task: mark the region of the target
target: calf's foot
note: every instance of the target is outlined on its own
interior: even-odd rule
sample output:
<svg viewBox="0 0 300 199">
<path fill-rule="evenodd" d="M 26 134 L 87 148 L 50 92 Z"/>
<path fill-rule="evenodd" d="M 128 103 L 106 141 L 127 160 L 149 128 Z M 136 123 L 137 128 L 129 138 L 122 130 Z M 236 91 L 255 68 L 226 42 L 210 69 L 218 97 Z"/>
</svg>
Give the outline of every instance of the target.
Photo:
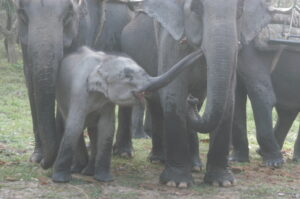
<svg viewBox="0 0 300 199">
<path fill-rule="evenodd" d="M 42 149 L 35 149 L 33 153 L 31 155 L 29 159 L 30 162 L 35 163 L 40 163 L 43 158 L 43 156 L 41 150 Z"/>
</svg>

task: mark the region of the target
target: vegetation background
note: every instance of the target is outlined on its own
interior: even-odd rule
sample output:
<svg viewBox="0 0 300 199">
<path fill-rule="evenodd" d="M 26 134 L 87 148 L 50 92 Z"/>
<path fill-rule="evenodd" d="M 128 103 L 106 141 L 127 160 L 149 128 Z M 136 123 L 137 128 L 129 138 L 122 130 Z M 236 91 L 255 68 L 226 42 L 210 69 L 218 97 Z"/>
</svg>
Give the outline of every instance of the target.
<svg viewBox="0 0 300 199">
<path fill-rule="evenodd" d="M 202 181 L 205 170 L 205 166 L 202 172 L 193 174 L 195 181 L 195 185 L 186 190 L 175 189 L 160 185 L 158 181 L 158 177 L 164 165 L 148 163 L 147 156 L 151 149 L 151 139 L 142 139 L 133 141 L 135 151 L 133 159 L 122 159 L 118 157 L 113 158 L 112 171 L 115 177 L 115 181 L 107 184 L 97 182 L 92 178 L 74 174 L 72 182 L 65 184 L 56 184 L 51 181 L 51 170 L 44 171 L 39 166 L 28 162 L 29 157 L 33 150 L 33 137 L 30 110 L 24 78 L 20 50 L 18 45 L 14 43 L 16 59 L 12 61 L 8 59 L 8 53 L 4 43 L 7 38 L 2 34 L 0 29 L 0 199 L 63 198 L 76 198 L 129 199 L 142 198 L 146 199 L 159 198 L 214 198 L 226 199 L 241 198 L 245 199 L 270 198 L 300 198 L 300 165 L 291 160 L 294 142 L 299 129 L 300 117 L 296 120 L 288 135 L 283 151 L 286 163 L 282 169 L 271 169 L 260 166 L 261 158 L 254 152 L 258 147 L 255 136 L 255 126 L 251 107 L 249 103 L 247 108 L 248 120 L 248 133 L 250 142 L 251 162 L 243 164 L 235 163 L 231 165 L 239 184 L 232 188 L 222 188 L 205 185 Z M 8 9 L 4 5 L 10 0 L 0 0 L 0 26 L 7 27 L 8 17 L 7 11 L 11 13 L 12 21 L 15 20 L 14 9 Z M 205 165 L 208 146 L 208 136 L 200 135 L 200 148 L 202 161 Z M 280 6 L 291 4 L 286 0 L 281 0 Z M 274 124 L 277 118 L 274 111 Z"/>
</svg>

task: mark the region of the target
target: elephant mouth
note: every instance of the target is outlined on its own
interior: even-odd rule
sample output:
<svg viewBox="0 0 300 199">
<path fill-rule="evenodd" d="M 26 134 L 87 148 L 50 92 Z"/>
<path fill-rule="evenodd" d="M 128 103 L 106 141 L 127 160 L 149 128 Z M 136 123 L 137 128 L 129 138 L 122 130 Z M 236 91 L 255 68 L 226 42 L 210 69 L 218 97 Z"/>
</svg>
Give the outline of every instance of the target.
<svg viewBox="0 0 300 199">
<path fill-rule="evenodd" d="M 136 98 L 139 103 L 144 104 L 145 104 L 145 101 L 147 97 L 151 95 L 151 93 L 146 91 L 138 91 L 140 92 L 136 91 L 132 91 L 133 96 Z"/>
</svg>

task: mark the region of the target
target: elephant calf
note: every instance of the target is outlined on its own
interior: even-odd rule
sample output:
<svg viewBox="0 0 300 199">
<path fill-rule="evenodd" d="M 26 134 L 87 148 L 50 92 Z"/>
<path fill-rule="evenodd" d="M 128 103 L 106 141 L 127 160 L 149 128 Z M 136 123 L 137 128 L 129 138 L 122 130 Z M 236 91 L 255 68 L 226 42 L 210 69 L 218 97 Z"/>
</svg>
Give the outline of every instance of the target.
<svg viewBox="0 0 300 199">
<path fill-rule="evenodd" d="M 84 171 L 89 173 L 92 167 L 95 179 L 101 181 L 111 181 L 110 165 L 112 142 L 114 131 L 114 122 L 115 118 L 114 111 L 114 104 L 122 106 L 130 106 L 144 101 L 144 93 L 154 91 L 166 85 L 174 79 L 184 69 L 201 56 L 200 50 L 192 53 L 184 58 L 176 64 L 166 73 L 158 77 L 151 77 L 138 65 L 130 58 L 122 56 L 106 54 L 102 52 L 95 52 L 83 46 L 76 52 L 66 57 L 62 62 L 58 77 L 56 93 L 58 108 L 57 127 L 59 132 L 64 133 L 61 141 L 57 158 L 54 165 L 54 172 L 52 177 L 54 182 L 69 182 L 71 175 L 70 169 L 73 159 L 73 155 L 78 152 L 82 138 L 82 131 L 87 127 L 96 131 L 96 139 L 91 139 L 92 149 L 93 149 L 88 167 Z"/>
</svg>

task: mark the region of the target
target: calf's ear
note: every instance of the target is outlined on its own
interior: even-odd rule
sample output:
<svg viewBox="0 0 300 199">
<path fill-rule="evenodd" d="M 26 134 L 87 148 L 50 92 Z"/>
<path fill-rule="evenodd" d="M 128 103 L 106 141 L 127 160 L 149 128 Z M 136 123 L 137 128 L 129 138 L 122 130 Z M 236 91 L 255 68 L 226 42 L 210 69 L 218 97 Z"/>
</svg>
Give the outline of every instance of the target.
<svg viewBox="0 0 300 199">
<path fill-rule="evenodd" d="M 107 98 L 108 94 L 108 86 L 106 80 L 105 74 L 101 71 L 101 66 L 103 65 L 98 65 L 89 75 L 87 81 L 87 88 L 88 92 L 98 92 L 104 94 Z"/>
</svg>

